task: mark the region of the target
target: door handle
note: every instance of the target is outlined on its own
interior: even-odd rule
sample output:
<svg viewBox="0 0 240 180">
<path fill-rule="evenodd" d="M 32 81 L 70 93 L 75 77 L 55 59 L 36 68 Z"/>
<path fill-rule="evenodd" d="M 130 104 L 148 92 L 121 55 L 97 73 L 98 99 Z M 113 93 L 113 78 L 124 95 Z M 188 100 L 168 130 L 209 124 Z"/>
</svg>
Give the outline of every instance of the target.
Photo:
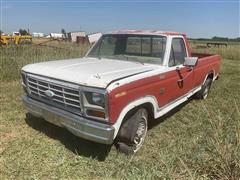
<svg viewBox="0 0 240 180">
<path fill-rule="evenodd" d="M 177 81 L 178 86 L 181 88 L 182 88 L 184 83 L 184 79 L 186 79 L 192 72 L 193 68 L 191 67 L 187 68 L 187 72 L 189 72 L 184 78 L 182 75 L 179 67 L 177 67 L 176 70 L 180 79 Z"/>
<path fill-rule="evenodd" d="M 180 79 L 184 79 L 183 78 L 181 74 L 180 68 L 178 67 L 177 66 L 176 70 Z"/>
<path fill-rule="evenodd" d="M 179 66 L 178 68 L 177 66 L 176 70 L 180 79 L 177 81 L 178 86 L 181 88 L 183 87 L 183 76 L 181 74 Z"/>
</svg>

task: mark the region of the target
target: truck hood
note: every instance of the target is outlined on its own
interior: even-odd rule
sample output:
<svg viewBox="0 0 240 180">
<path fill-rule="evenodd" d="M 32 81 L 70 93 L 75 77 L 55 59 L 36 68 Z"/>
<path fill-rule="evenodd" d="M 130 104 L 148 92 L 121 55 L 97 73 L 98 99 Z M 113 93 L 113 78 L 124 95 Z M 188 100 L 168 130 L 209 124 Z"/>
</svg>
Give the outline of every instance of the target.
<svg viewBox="0 0 240 180">
<path fill-rule="evenodd" d="M 148 64 L 142 64 L 138 62 L 131 62 L 116 60 L 107 59 L 85 58 L 78 58 L 76 59 L 65 60 L 51 61 L 38 63 L 26 65 L 21 69 L 25 72 L 39 75 L 61 80 L 76 83 L 80 85 L 84 85 L 94 87 L 105 88 L 112 82 L 116 80 L 132 76 L 137 74 L 142 73 L 153 70 L 160 66 Z"/>
</svg>

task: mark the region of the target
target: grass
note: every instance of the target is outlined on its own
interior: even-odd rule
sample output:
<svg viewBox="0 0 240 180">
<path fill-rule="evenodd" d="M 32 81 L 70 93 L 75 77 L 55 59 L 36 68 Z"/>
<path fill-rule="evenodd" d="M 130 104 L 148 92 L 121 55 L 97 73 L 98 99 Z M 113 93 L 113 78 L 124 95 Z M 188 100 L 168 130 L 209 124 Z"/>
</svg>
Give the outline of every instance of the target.
<svg viewBox="0 0 240 180">
<path fill-rule="evenodd" d="M 54 42 L 51 44 L 47 43 L 47 46 L 39 46 L 35 45 L 27 44 L 16 46 L 13 45 L 0 47 L 1 55 L 1 64 L 0 68 L 1 74 L 1 81 L 7 81 L 15 79 L 19 79 L 19 73 L 21 68 L 25 65 L 31 63 L 53 60 L 62 59 L 82 57 L 85 53 L 88 48 L 88 46 L 75 45 L 71 43 L 65 42 Z"/>
<path fill-rule="evenodd" d="M 219 47 L 204 48 L 198 48 L 198 46 L 204 46 L 206 47 L 207 41 L 191 41 L 191 48 L 195 51 L 202 53 L 220 54 L 223 57 L 227 59 L 235 60 L 239 60 L 240 58 L 240 50 L 239 52 L 240 46 L 240 42 L 226 42 L 227 46 L 228 47 L 223 47 L 217 48 Z M 218 43 L 217 41 L 216 43 Z"/>
<path fill-rule="evenodd" d="M 142 149 L 132 157 L 128 157 L 118 152 L 114 146 L 106 146 L 87 141 L 76 137 L 65 130 L 50 124 L 41 119 L 25 116 L 26 112 L 21 103 L 22 90 L 19 78 L 19 70 L 25 64 L 38 61 L 83 56 L 79 46 L 72 46 L 66 51 L 42 47 L 33 47 L 29 45 L 17 47 L 4 47 L 1 51 L 1 80 L 0 97 L 1 105 L 0 128 L 0 179 L 115 179 L 228 179 L 240 179 L 240 96 L 239 92 L 240 86 L 240 58 L 225 58 L 229 55 L 223 54 L 221 73 L 220 79 L 213 84 L 209 98 L 204 101 L 191 99 L 187 102 L 167 115 L 151 123 L 150 129 Z M 238 50 L 233 53 L 238 53 Z"/>
</svg>

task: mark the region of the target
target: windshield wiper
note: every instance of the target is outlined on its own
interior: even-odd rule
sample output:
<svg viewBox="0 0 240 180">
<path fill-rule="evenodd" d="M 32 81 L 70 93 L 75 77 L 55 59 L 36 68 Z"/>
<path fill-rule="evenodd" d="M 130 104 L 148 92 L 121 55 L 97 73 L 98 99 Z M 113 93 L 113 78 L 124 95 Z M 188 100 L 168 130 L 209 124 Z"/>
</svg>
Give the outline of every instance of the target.
<svg viewBox="0 0 240 180">
<path fill-rule="evenodd" d="M 141 61 L 136 58 L 131 58 L 128 56 L 124 54 L 120 54 L 111 56 L 104 57 L 103 55 L 103 58 L 112 59 L 120 60 L 125 61 L 132 62 L 136 62 L 141 64 L 144 65 L 144 62 Z M 100 51 L 97 56 L 94 57 L 100 60 L 102 57 Z"/>
<path fill-rule="evenodd" d="M 132 60 L 139 63 L 143 65 L 145 64 L 141 61 L 139 60 L 138 60 Z"/>
<path fill-rule="evenodd" d="M 132 61 L 131 60 L 135 62 L 137 62 L 144 65 L 144 63 L 136 58 L 133 59 L 133 58 L 129 60 L 129 56 L 128 56 L 125 54 L 121 54 L 122 56 L 126 58 L 126 60 Z"/>
<path fill-rule="evenodd" d="M 132 59 L 129 60 L 129 56 L 128 56 L 124 54 L 121 54 L 113 56 L 113 58 L 116 57 L 116 59 L 121 60 L 128 61 L 132 61 L 131 60 L 135 62 L 137 62 L 143 64 L 144 64 L 144 63 L 136 59 L 132 60 Z M 122 57 L 123 57 L 126 59 L 118 59 Z"/>
</svg>

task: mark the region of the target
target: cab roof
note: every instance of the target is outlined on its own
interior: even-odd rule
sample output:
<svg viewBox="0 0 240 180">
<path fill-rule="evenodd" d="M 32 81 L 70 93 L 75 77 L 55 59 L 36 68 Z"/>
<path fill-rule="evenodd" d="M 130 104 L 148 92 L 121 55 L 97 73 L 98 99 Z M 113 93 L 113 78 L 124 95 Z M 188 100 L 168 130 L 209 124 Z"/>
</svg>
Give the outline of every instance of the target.
<svg viewBox="0 0 240 180">
<path fill-rule="evenodd" d="M 155 30 L 115 30 L 117 31 L 113 31 L 111 32 L 106 34 L 130 34 L 145 35 L 163 35 L 167 36 L 176 35 L 187 36 L 184 33 L 174 32 L 161 31 Z"/>
</svg>

